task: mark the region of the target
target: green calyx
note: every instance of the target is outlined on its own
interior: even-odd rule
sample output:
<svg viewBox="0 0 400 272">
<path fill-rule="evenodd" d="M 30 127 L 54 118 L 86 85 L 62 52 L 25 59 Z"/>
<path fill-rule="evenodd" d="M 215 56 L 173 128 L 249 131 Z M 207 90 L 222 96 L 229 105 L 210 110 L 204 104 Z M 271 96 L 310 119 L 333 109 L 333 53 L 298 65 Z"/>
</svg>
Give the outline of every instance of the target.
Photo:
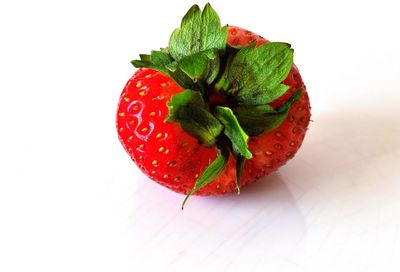
<svg viewBox="0 0 400 272">
<path fill-rule="evenodd" d="M 232 47 L 227 44 L 228 26 L 221 26 L 220 19 L 209 3 L 202 11 L 197 5 L 192 6 L 182 20 L 181 27 L 173 32 L 170 38 L 168 48 L 163 48 L 158 51 L 152 51 L 147 55 L 140 55 L 140 60 L 135 60 L 131 62 L 136 68 L 145 67 L 155 69 L 169 76 L 186 90 L 181 93 L 174 95 L 168 103 L 169 113 L 165 121 L 172 122 L 178 122 L 185 131 L 195 137 L 206 146 L 216 146 L 219 153 L 217 157 L 202 173 L 185 199 L 182 208 L 191 195 L 211 182 L 223 171 L 229 159 L 231 153 L 235 159 L 236 163 L 237 189 L 239 194 L 240 186 L 240 180 L 246 160 L 253 157 L 247 143 L 249 136 L 253 137 L 277 128 L 285 119 L 292 104 L 298 100 L 301 94 L 301 90 L 297 90 L 288 101 L 278 108 L 273 108 L 267 104 L 283 95 L 290 88 L 282 83 L 289 73 L 293 63 L 293 51 L 287 43 L 271 42 L 258 47 L 253 44 L 243 47 Z"/>
<path fill-rule="evenodd" d="M 189 133 L 194 136 L 207 146 L 211 146 L 215 145 L 217 138 L 221 133 L 223 131 L 224 127 L 218 120 L 209 110 L 200 93 L 192 90 L 184 90 L 186 91 L 173 96 L 168 104 L 169 113 L 165 121 L 174 122 L 179 122 L 182 128 Z"/>
</svg>

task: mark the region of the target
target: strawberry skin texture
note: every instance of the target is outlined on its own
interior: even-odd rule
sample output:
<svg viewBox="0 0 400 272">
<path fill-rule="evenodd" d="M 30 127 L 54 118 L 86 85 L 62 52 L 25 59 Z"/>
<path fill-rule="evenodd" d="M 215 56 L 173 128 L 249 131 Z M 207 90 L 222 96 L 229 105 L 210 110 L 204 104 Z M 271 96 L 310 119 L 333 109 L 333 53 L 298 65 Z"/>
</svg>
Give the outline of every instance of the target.
<svg viewBox="0 0 400 272">
<path fill-rule="evenodd" d="M 215 147 L 210 148 L 199 144 L 197 139 L 188 134 L 176 123 L 164 122 L 168 112 L 167 103 L 173 95 L 182 92 L 183 88 L 170 78 L 159 72 L 148 68 L 142 68 L 137 71 L 127 83 L 120 97 L 117 116 L 117 127 L 119 138 L 123 146 L 132 159 L 147 176 L 162 185 L 178 193 L 187 194 L 193 187 L 199 176 L 204 170 L 218 155 Z M 309 98 L 300 74 L 297 68 L 293 65 L 289 74 L 283 83 L 291 87 L 285 94 L 269 104 L 274 107 L 278 107 L 290 98 L 294 91 L 300 88 L 304 88 L 299 100 L 291 106 L 288 116 L 282 124 L 274 130 L 249 139 L 248 146 L 254 157 L 246 161 L 241 180 L 241 187 L 253 182 L 277 169 L 293 157 L 302 144 L 311 117 Z M 213 181 L 193 194 L 198 195 L 216 195 L 236 191 L 236 165 L 232 154 L 224 171 Z M 269 42 L 260 36 L 238 27 L 229 26 L 228 43 L 233 46 L 244 46 L 254 42 L 259 45 Z"/>
<path fill-rule="evenodd" d="M 120 99 L 117 120 L 117 126 L 120 140 L 126 150 L 133 160 L 146 175 L 157 182 L 173 190 L 183 193 L 192 188 L 198 176 L 217 155 L 215 148 L 207 148 L 198 144 L 198 140 L 185 132 L 177 123 L 164 122 L 168 112 L 167 103 L 173 95 L 183 91 L 182 87 L 160 72 L 145 68 L 137 71 L 126 85 Z"/>
</svg>

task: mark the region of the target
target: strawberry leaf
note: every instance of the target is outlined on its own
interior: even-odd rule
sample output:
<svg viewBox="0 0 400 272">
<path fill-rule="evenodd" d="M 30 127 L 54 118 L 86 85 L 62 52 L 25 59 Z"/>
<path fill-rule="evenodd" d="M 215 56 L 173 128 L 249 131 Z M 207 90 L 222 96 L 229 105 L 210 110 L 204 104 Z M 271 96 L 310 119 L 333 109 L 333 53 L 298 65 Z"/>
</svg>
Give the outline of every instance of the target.
<svg viewBox="0 0 400 272">
<path fill-rule="evenodd" d="M 220 63 L 219 55 L 223 53 L 225 49 L 228 34 L 227 30 L 227 26 L 221 27 L 220 19 L 217 14 L 212 8 L 210 4 L 207 4 L 202 12 L 198 6 L 194 5 L 183 18 L 180 29 L 176 29 L 171 35 L 169 43 L 169 51 L 173 59 L 177 61 L 179 68 L 195 83 L 202 80 L 209 84 L 213 82 L 219 73 Z"/>
<path fill-rule="evenodd" d="M 182 20 L 180 29 L 176 29 L 172 34 L 169 41 L 169 48 L 171 56 L 178 61 L 185 57 L 210 49 L 216 49 L 219 51 L 224 51 L 226 44 L 228 32 L 227 26 L 221 27 L 219 16 L 217 14 L 210 4 L 207 3 L 202 13 L 198 5 L 193 5 L 189 11 L 186 14 Z"/>
<path fill-rule="evenodd" d="M 174 122 L 178 122 L 185 131 L 198 139 L 207 146 L 213 146 L 216 142 L 216 137 L 222 133 L 223 126 L 208 110 L 206 105 L 200 93 L 192 90 L 186 90 L 181 93 L 174 95 L 168 103 L 169 113 L 165 121 Z"/>
<path fill-rule="evenodd" d="M 268 105 L 248 106 L 241 106 L 233 110 L 239 122 L 243 128 L 246 133 L 251 136 L 255 136 L 259 135 L 264 132 L 272 130 L 280 126 L 280 125 L 286 118 L 290 108 L 301 96 L 302 90 L 298 88 L 293 94 L 290 99 L 281 106 L 279 108 L 275 109 Z"/>
<path fill-rule="evenodd" d="M 236 181 L 237 193 L 240 194 L 240 183 L 244 167 L 246 159 L 245 157 L 238 153 L 234 151 L 234 153 L 236 161 Z"/>
<path fill-rule="evenodd" d="M 163 73 L 168 75 L 169 74 L 167 68 L 166 70 L 166 66 L 172 64 L 173 60 L 166 51 L 159 51 L 153 50 L 150 55 L 145 54 L 141 54 L 140 56 L 140 60 L 135 60 L 131 61 L 131 64 L 137 68 L 147 67 L 150 68 L 157 70 Z"/>
<path fill-rule="evenodd" d="M 263 45 L 256 48 L 254 43 L 239 50 L 236 54 L 215 86 L 217 90 L 221 89 L 225 91 L 236 100 L 237 104 L 249 106 L 265 104 L 274 100 L 286 92 L 288 88 L 280 83 L 287 77 L 293 63 L 293 51 L 288 43 L 272 42 Z"/>
<path fill-rule="evenodd" d="M 240 94 L 236 96 L 237 100 L 237 103 L 240 105 L 255 106 L 259 105 L 263 105 L 272 101 L 278 98 L 284 94 L 285 93 L 286 93 L 289 88 L 290 87 L 283 84 L 279 84 L 274 88 L 270 90 L 266 90 L 262 91 L 260 90 L 256 90 L 253 92 L 240 93 Z"/>
<path fill-rule="evenodd" d="M 180 29 L 176 29 L 172 34 L 169 41 L 169 48 L 158 51 L 152 51 L 150 55 L 140 55 L 141 60 L 135 60 L 131 62 L 136 68 L 148 67 L 159 71 L 173 78 L 178 84 L 187 89 L 193 89 L 201 91 L 204 84 L 210 84 L 215 80 L 219 73 L 220 67 L 220 55 L 223 55 L 226 45 L 228 30 L 227 26 L 221 27 L 220 19 L 209 3 L 207 4 L 202 12 L 196 4 L 191 8 L 183 18 Z"/>
<path fill-rule="evenodd" d="M 153 50 L 150 55 L 144 54 L 140 55 L 141 60 L 135 60 L 131 61 L 132 65 L 137 68 L 144 68 L 144 67 L 153 69 L 159 71 L 164 74 L 174 79 L 178 84 L 184 88 L 192 88 L 194 84 L 190 77 L 180 70 L 177 63 L 171 58 L 166 49 L 161 49 L 161 51 L 157 51 Z"/>
<path fill-rule="evenodd" d="M 191 195 L 211 182 L 221 174 L 225 168 L 227 163 L 229 159 L 229 153 L 228 149 L 221 147 L 222 148 L 217 148 L 217 149 L 219 153 L 218 157 L 209 165 L 207 167 L 203 172 L 196 182 L 193 188 L 187 195 L 184 200 L 182 204 L 182 209 L 183 209 L 186 202 Z"/>
<path fill-rule="evenodd" d="M 241 155 L 248 159 L 253 157 L 252 156 L 251 152 L 248 150 L 247 141 L 249 137 L 244 131 L 240 125 L 236 117 L 230 108 L 227 107 L 217 106 L 215 110 L 215 114 L 218 120 L 225 126 L 223 131 L 226 136 L 230 139 L 232 143 L 233 149 L 237 150 Z"/>
<path fill-rule="evenodd" d="M 219 70 L 219 59 L 218 52 L 214 49 L 210 49 L 208 50 L 202 51 L 189 56 L 185 57 L 178 61 L 178 67 L 196 83 L 199 79 L 206 79 L 207 83 L 213 81 L 217 75 Z"/>
</svg>

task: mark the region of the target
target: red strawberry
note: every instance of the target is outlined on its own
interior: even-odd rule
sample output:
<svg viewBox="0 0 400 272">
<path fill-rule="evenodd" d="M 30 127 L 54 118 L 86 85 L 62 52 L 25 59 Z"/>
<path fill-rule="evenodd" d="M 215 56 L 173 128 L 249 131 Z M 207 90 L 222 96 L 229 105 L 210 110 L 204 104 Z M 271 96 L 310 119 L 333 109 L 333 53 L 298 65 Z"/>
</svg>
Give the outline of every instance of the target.
<svg viewBox="0 0 400 272">
<path fill-rule="evenodd" d="M 299 148 L 305 135 L 310 118 L 310 106 L 307 91 L 294 63 L 282 83 L 289 87 L 281 96 L 268 102 L 275 115 L 283 116 L 279 123 L 267 122 L 265 132 L 261 133 L 253 130 L 262 120 L 252 120 L 258 115 L 251 112 L 255 109 L 261 108 L 267 103 L 249 102 L 243 100 L 249 98 L 258 101 L 266 101 L 253 94 L 242 96 L 237 86 L 242 84 L 240 76 L 247 73 L 241 71 L 237 81 L 232 80 L 235 74 L 225 76 L 224 71 L 234 71 L 235 61 L 248 45 L 254 43 L 259 47 L 268 42 L 264 38 L 244 29 L 232 27 L 220 29 L 221 35 L 226 34 L 222 50 L 220 45 L 216 45 L 220 53 L 215 55 L 206 48 L 208 59 L 201 54 L 205 51 L 187 52 L 187 48 L 176 46 L 175 42 L 180 41 L 179 30 L 175 31 L 171 37 L 169 49 L 162 51 L 153 51 L 151 55 L 142 55 L 142 60 L 132 62 L 136 67 L 150 67 L 139 69 L 127 83 L 122 93 L 118 107 L 117 126 L 120 141 L 133 160 L 147 176 L 164 186 L 183 194 L 209 195 L 220 194 L 233 191 L 237 186 L 237 174 L 239 161 L 245 161 L 240 181 L 240 188 L 275 170 L 292 158 Z M 197 120 L 189 121 L 198 114 L 185 114 L 183 110 L 173 118 L 168 119 L 174 109 L 181 109 L 172 99 L 176 94 L 183 94 L 188 85 L 193 89 L 198 88 L 199 92 L 192 92 L 200 97 L 193 100 L 187 105 L 197 105 L 198 100 L 204 99 L 209 105 L 202 106 L 217 124 L 215 131 L 211 128 L 207 131 L 216 135 L 206 137 L 191 126 Z M 228 150 L 230 154 L 220 171 L 213 171 L 216 177 L 207 175 L 210 164 L 223 156 L 224 152 L 219 155 L 216 146 L 223 150 Z M 206 72 L 202 71 L 201 75 L 192 67 L 186 64 L 196 63 L 200 58 L 199 65 L 208 61 Z M 198 7 L 194 6 L 185 17 L 187 21 L 201 13 Z M 212 73 L 216 62 L 212 62 L 218 56 L 222 59 L 216 73 Z M 229 135 L 228 128 L 237 118 L 238 122 L 234 129 L 235 133 Z M 216 16 L 208 4 L 203 12 Z M 245 141 L 247 145 L 238 152 L 236 147 Z M 252 153 L 244 160 L 246 149 Z M 224 48 L 226 43 L 235 48 Z M 251 54 L 258 50 L 248 48 Z M 235 138 L 239 133 L 244 140 Z M 252 136 L 247 140 L 245 132 Z M 230 111 L 236 118 L 231 118 Z M 182 25 L 181 33 L 186 27 Z M 203 24 L 210 23 L 203 20 Z"/>
</svg>

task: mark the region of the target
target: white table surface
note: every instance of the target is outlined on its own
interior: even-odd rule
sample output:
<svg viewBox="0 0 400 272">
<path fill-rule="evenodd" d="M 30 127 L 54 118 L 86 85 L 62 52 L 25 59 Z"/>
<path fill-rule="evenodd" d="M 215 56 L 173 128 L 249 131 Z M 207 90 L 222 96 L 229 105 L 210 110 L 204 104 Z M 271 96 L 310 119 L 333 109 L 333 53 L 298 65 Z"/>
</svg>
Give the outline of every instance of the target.
<svg viewBox="0 0 400 272">
<path fill-rule="evenodd" d="M 300 69 L 309 91 L 313 108 L 310 129 L 299 154 L 279 171 L 244 189 L 239 197 L 234 194 L 221 197 L 192 197 L 183 212 L 179 209 L 183 197 L 150 181 L 132 163 L 119 144 L 114 123 L 117 101 L 123 86 L 134 70 L 129 61 L 138 55 L 166 45 L 169 34 L 192 3 L 180 1 L 108 1 L 39 1 L 1 2 L 0 9 L 0 125 L 0 271 L 336 271 L 400 271 L 400 37 L 398 29 L 400 22 L 396 1 L 337 1 L 330 3 L 319 1 L 276 1 L 268 5 L 262 1 L 214 1 L 223 22 L 246 27 L 272 40 L 289 41 L 295 49 L 295 62 Z"/>
</svg>

